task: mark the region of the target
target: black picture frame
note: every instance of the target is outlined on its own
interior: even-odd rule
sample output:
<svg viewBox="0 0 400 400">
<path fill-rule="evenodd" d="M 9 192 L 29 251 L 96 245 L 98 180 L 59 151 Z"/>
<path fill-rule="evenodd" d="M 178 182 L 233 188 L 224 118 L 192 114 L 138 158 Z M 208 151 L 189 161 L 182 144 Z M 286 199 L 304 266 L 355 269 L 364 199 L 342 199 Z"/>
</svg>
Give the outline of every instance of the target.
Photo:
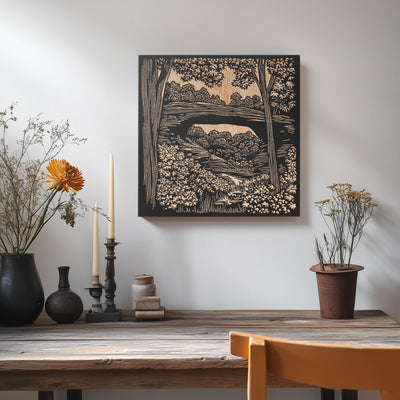
<svg viewBox="0 0 400 400">
<path fill-rule="evenodd" d="M 139 216 L 148 217 L 161 216 L 176 217 L 227 216 L 231 217 L 292 216 L 300 216 L 300 55 L 243 55 L 239 56 L 151 55 L 139 55 Z"/>
</svg>

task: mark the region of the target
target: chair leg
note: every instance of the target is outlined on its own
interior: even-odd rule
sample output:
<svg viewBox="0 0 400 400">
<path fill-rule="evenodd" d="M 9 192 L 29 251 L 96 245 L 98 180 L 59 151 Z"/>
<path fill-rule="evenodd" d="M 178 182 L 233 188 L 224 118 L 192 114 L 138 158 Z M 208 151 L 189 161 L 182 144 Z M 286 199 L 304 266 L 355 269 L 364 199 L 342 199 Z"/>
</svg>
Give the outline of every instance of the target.
<svg viewBox="0 0 400 400">
<path fill-rule="evenodd" d="M 54 392 L 52 391 L 39 391 L 38 394 L 38 400 L 54 400 Z"/>
<path fill-rule="evenodd" d="M 67 400 L 82 400 L 82 390 L 78 389 L 69 389 L 71 390 L 67 390 Z"/>
<path fill-rule="evenodd" d="M 335 392 L 334 390 L 321 388 L 321 400 L 335 400 Z"/>
<path fill-rule="evenodd" d="M 355 390 L 342 390 L 342 400 L 358 400 L 358 392 Z"/>
</svg>

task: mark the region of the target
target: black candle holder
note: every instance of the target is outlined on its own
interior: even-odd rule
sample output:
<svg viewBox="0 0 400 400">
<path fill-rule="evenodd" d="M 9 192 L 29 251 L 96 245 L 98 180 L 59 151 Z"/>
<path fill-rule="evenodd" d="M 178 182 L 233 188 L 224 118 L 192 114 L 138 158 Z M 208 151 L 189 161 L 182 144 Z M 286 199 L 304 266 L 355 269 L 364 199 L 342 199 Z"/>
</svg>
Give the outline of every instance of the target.
<svg viewBox="0 0 400 400">
<path fill-rule="evenodd" d="M 89 311 L 89 313 L 99 313 L 103 312 L 102 306 L 100 300 L 100 299 L 102 295 L 103 287 L 104 286 L 99 283 L 98 284 L 94 284 L 90 287 L 86 288 L 89 292 L 90 296 L 94 299 L 91 307 Z"/>
<path fill-rule="evenodd" d="M 86 315 L 86 322 L 115 322 L 121 320 L 121 312 L 117 310 L 114 301 L 116 288 L 114 260 L 116 259 L 115 252 L 115 248 L 119 243 L 113 238 L 107 238 L 105 245 L 107 249 L 107 253 L 106 257 L 107 262 L 106 267 L 106 278 L 104 286 L 100 284 L 89 287 L 89 294 L 95 299 L 91 309 L 90 309 Z M 106 302 L 102 308 L 100 299 L 104 288 Z"/>
</svg>

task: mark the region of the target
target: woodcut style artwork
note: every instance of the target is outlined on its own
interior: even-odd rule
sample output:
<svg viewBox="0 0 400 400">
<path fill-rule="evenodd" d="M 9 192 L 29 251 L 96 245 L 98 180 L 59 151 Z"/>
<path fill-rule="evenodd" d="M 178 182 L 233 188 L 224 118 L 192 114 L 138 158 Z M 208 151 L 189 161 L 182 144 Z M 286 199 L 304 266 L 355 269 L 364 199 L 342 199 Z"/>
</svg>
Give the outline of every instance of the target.
<svg viewBox="0 0 400 400">
<path fill-rule="evenodd" d="M 139 56 L 139 216 L 299 216 L 299 161 L 300 125 L 299 56 Z"/>
</svg>

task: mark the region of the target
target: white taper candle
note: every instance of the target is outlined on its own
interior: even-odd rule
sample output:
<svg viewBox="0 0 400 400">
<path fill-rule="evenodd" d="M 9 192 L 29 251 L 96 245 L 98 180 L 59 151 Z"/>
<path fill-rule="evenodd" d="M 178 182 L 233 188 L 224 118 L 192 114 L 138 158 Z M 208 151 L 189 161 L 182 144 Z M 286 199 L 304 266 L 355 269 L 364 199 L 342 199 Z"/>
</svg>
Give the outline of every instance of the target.
<svg viewBox="0 0 400 400">
<path fill-rule="evenodd" d="M 106 238 L 112 239 L 116 238 L 115 237 L 114 212 L 114 161 L 113 156 L 114 155 L 110 154 L 109 176 L 109 205 L 108 216 L 109 220 L 108 225 L 108 237 Z"/>
<path fill-rule="evenodd" d="M 93 225 L 93 245 L 92 268 L 92 283 L 94 284 L 98 284 L 99 282 L 99 250 L 98 217 L 98 207 L 97 203 L 94 204 Z"/>
</svg>

